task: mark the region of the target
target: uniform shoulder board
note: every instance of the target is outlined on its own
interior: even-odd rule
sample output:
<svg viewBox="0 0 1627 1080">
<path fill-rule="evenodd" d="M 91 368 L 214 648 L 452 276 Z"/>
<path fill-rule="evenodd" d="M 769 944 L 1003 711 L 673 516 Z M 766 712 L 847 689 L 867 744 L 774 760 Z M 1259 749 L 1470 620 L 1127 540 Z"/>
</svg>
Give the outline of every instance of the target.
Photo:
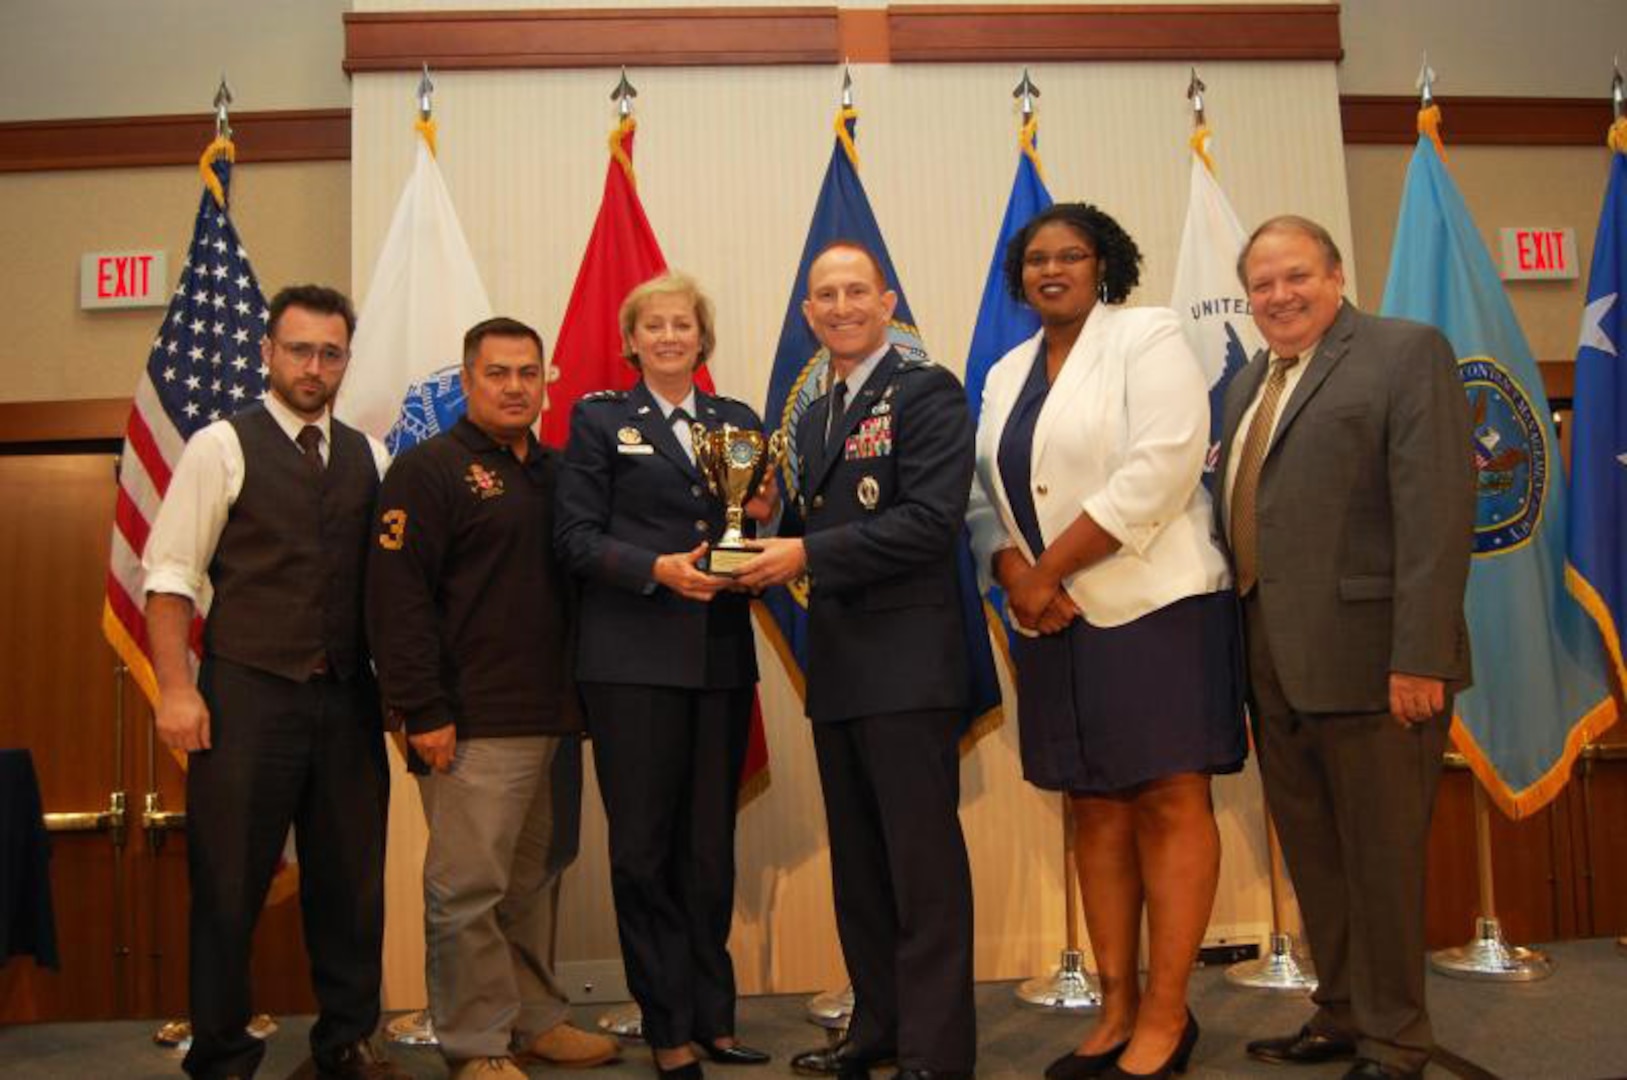
<svg viewBox="0 0 1627 1080">
<path fill-rule="evenodd" d="M 912 371 L 932 368 L 936 366 L 932 359 L 921 357 L 913 357 L 911 358 L 902 358 L 897 370 L 904 371 Z"/>
<path fill-rule="evenodd" d="M 624 401 L 628 395 L 626 390 L 604 389 L 583 395 L 579 400 L 583 402 L 618 401 Z"/>
</svg>

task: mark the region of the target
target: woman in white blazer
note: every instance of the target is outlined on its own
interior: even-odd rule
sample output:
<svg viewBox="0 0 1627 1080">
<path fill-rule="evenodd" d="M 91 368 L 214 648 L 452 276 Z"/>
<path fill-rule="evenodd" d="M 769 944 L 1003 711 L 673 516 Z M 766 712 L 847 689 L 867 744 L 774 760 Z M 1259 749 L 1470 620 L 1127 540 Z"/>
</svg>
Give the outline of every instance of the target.
<svg viewBox="0 0 1627 1080">
<path fill-rule="evenodd" d="M 1139 281 L 1140 252 L 1113 218 L 1086 203 L 1058 204 L 1031 220 L 1006 250 L 1005 271 L 1010 292 L 1038 312 L 1043 329 L 1000 360 L 987 377 L 977 438 L 977 475 L 968 516 L 980 573 L 1004 589 L 1017 636 L 1013 643 L 1024 777 L 1041 788 L 1069 793 L 1085 915 L 1105 998 L 1100 1020 L 1076 1048 L 1046 1070 L 1051 1078 L 1164 1076 L 1184 1070 L 1199 1030 L 1186 1005 L 1186 982 L 1210 915 L 1219 872 L 1219 842 L 1210 799 L 1210 775 L 1240 770 L 1245 754 L 1236 609 L 1225 558 L 1212 536 L 1210 501 L 1201 481 L 1208 444 L 1209 414 L 1206 382 L 1172 310 L 1119 307 Z M 1147 988 L 1137 984 L 1137 947 L 1143 906 L 1151 934 Z"/>
</svg>

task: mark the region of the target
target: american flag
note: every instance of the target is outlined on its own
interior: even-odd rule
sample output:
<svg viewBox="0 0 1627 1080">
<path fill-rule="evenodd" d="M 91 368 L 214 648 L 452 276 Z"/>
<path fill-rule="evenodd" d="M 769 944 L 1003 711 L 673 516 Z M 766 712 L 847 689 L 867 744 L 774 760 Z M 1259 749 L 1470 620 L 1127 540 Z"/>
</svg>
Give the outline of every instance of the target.
<svg viewBox="0 0 1627 1080">
<path fill-rule="evenodd" d="M 205 181 L 192 237 L 169 308 L 155 338 L 133 400 L 122 453 L 103 621 L 104 632 L 150 700 L 157 704 L 157 687 L 150 661 L 144 617 L 142 553 L 185 441 L 201 428 L 259 399 L 265 391 L 266 372 L 259 353 L 267 316 L 266 303 L 226 208 L 233 151 L 231 142 L 219 138 L 207 149 L 199 166 Z"/>
</svg>

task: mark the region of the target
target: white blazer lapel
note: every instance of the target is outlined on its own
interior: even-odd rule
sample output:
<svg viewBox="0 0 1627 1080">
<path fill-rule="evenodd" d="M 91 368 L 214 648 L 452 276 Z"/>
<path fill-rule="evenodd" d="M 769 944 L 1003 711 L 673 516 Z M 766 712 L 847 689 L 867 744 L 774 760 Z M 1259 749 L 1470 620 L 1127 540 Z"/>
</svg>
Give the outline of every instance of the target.
<svg viewBox="0 0 1627 1080">
<path fill-rule="evenodd" d="M 1103 341 L 1109 336 L 1107 328 L 1112 318 L 1108 305 L 1099 302 L 1092 310 L 1047 396 L 1035 426 L 1032 468 L 1036 473 L 1040 470 L 1046 450 L 1059 423 L 1064 422 L 1077 429 L 1081 419 L 1079 404 L 1087 399 L 1081 397 L 1083 387 L 1101 361 Z"/>
</svg>

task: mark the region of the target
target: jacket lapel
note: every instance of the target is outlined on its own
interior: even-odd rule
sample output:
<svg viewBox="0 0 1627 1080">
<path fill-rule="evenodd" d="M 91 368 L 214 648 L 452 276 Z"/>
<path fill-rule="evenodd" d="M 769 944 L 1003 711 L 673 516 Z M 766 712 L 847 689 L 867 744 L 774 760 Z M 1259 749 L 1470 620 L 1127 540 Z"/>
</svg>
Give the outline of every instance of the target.
<svg viewBox="0 0 1627 1080">
<path fill-rule="evenodd" d="M 1279 445 L 1290 425 L 1348 352 L 1355 322 L 1354 309 L 1344 302 L 1338 315 L 1319 346 L 1291 396 L 1284 406 L 1273 433 L 1267 456 Z"/>
<path fill-rule="evenodd" d="M 1097 303 L 1090 313 L 1048 393 L 1035 426 L 1032 454 L 1032 470 L 1037 473 L 1040 468 L 1052 433 L 1061 415 L 1068 414 L 1077 418 L 1076 405 L 1081 399 L 1080 390 L 1100 359 L 1100 343 L 1105 333 L 1104 326 L 1113 317 L 1107 303 Z M 1045 348 L 1042 340 L 1038 348 L 1042 353 Z"/>
<path fill-rule="evenodd" d="M 691 478 L 700 478 L 698 473 L 648 387 L 641 380 L 630 394 L 629 401 L 633 414 L 633 422 L 647 441 Z M 697 409 L 700 409 L 700 398 L 697 390 Z"/>
</svg>

